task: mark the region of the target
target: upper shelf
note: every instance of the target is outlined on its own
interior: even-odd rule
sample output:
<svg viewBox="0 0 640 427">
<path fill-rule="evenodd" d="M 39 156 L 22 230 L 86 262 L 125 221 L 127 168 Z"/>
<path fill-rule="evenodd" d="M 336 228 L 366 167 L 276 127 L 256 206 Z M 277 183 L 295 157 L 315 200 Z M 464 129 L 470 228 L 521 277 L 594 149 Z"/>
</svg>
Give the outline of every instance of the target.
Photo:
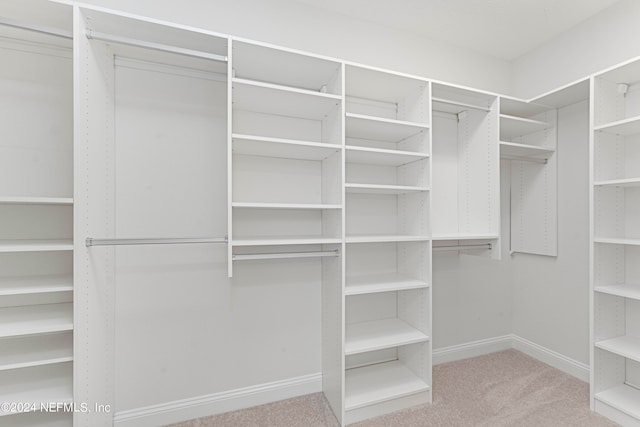
<svg viewBox="0 0 640 427">
<path fill-rule="evenodd" d="M 238 134 L 233 134 L 233 153 L 238 154 L 280 158 L 285 158 L 301 160 L 311 160 L 320 161 L 341 150 L 341 145 L 277 138 Z"/>
<path fill-rule="evenodd" d="M 595 243 L 610 244 L 625 245 L 636 246 L 640 246 L 640 239 L 628 238 L 599 238 L 597 237 L 593 239 Z"/>
<path fill-rule="evenodd" d="M 640 178 L 629 178 L 625 179 L 620 179 L 610 180 L 598 181 L 594 182 L 594 186 L 608 187 L 636 187 L 640 186 Z"/>
<path fill-rule="evenodd" d="M 438 111 L 447 113 L 458 114 L 464 111 L 473 110 L 488 112 L 490 111 L 490 108 L 485 106 L 472 104 L 464 102 L 458 101 L 442 98 L 432 97 L 432 111 Z"/>
<path fill-rule="evenodd" d="M 427 153 L 420 153 L 407 151 L 391 150 L 365 147 L 355 146 L 346 146 L 346 150 L 345 154 L 347 163 L 373 164 L 377 165 L 396 166 L 400 166 L 430 157 Z"/>
<path fill-rule="evenodd" d="M 429 129 L 429 125 L 412 122 L 377 117 L 352 113 L 346 113 L 346 134 L 347 138 L 353 138 L 377 141 L 392 142 L 400 142 L 406 139 Z"/>
<path fill-rule="evenodd" d="M 504 157 L 509 157 L 513 156 L 520 157 L 525 157 L 542 158 L 547 157 L 555 152 L 555 149 L 551 148 L 537 146 L 526 144 L 508 142 L 500 141 L 500 155 Z"/>
<path fill-rule="evenodd" d="M 347 97 L 349 96 L 396 104 L 400 102 L 407 97 L 414 97 L 419 93 L 427 94 L 428 82 L 418 78 L 414 78 L 394 73 L 358 66 L 347 65 L 345 70 L 346 74 L 345 89 Z"/>
<path fill-rule="evenodd" d="M 605 132 L 624 136 L 637 134 L 640 133 L 640 116 L 639 116 L 608 123 L 593 127 L 596 132 L 597 131 Z"/>
<path fill-rule="evenodd" d="M 306 90 L 242 79 L 233 78 L 233 105 L 235 109 L 313 120 L 321 120 L 326 116 L 342 102 L 342 98 L 337 95 Z"/>
<path fill-rule="evenodd" d="M 346 193 L 376 194 L 403 194 L 429 191 L 429 187 L 422 187 L 398 185 L 367 184 L 346 183 L 345 188 Z"/>
<path fill-rule="evenodd" d="M 433 242 L 440 241 L 448 241 L 471 240 L 491 240 L 498 239 L 500 236 L 493 234 L 481 234 L 459 233 L 442 235 L 434 234 L 432 238 Z"/>
<path fill-rule="evenodd" d="M 378 235 L 373 234 L 369 235 L 346 235 L 346 243 L 383 243 L 406 242 L 413 242 L 428 241 L 431 239 L 427 236 L 415 235 Z"/>
<path fill-rule="evenodd" d="M 17 252 L 33 252 L 56 251 L 73 251 L 73 242 L 70 240 L 0 240 L 0 253 Z"/>
<path fill-rule="evenodd" d="M 548 123 L 543 121 L 520 117 L 503 114 L 500 115 L 500 139 L 509 139 L 545 130 L 552 126 Z"/>
<path fill-rule="evenodd" d="M 279 203 L 257 202 L 232 202 L 232 207 L 235 208 L 262 209 L 296 209 L 309 210 L 333 210 L 340 209 L 343 207 L 338 204 L 319 204 L 297 203 Z"/>
<path fill-rule="evenodd" d="M 73 198 L 57 197 L 0 197 L 0 204 L 32 205 L 73 205 Z"/>
<path fill-rule="evenodd" d="M 596 286 L 594 289 L 596 292 L 633 299 L 640 300 L 640 286 L 627 284 L 625 285 L 616 285 Z"/>
<path fill-rule="evenodd" d="M 330 244 L 337 244 L 343 241 L 339 238 L 326 237 L 318 236 L 285 236 L 281 237 L 246 237 L 234 238 L 232 242 L 232 246 L 268 246 L 291 245 L 307 245 Z"/>
</svg>

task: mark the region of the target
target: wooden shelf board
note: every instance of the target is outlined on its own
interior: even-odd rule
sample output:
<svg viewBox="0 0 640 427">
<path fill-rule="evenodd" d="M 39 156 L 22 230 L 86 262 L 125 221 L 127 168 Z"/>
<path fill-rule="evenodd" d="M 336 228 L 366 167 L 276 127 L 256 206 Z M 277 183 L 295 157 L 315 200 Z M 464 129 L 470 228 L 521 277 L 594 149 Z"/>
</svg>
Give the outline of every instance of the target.
<svg viewBox="0 0 640 427">
<path fill-rule="evenodd" d="M 57 197 L 0 197 L 0 204 L 6 204 L 29 205 L 73 205 L 73 198 Z"/>
<path fill-rule="evenodd" d="M 2 346 L 0 350 L 0 371 L 68 362 L 73 360 L 73 340 L 71 332 L 67 333 L 62 333 L 3 339 Z"/>
<path fill-rule="evenodd" d="M 610 244 L 631 245 L 636 246 L 640 245 L 640 239 L 618 238 L 594 238 L 594 243 Z"/>
<path fill-rule="evenodd" d="M 509 139 L 545 130 L 552 127 L 549 123 L 537 120 L 501 114 L 500 117 L 500 135 L 501 139 Z"/>
<path fill-rule="evenodd" d="M 542 158 L 547 157 L 554 153 L 555 149 L 524 144 L 500 141 L 500 156 L 510 156 L 529 157 Z"/>
<path fill-rule="evenodd" d="M 393 361 L 347 370 L 345 377 L 346 388 L 345 399 L 345 410 L 352 410 L 430 390 L 430 386 L 418 377 L 399 361 Z"/>
<path fill-rule="evenodd" d="M 432 236 L 433 242 L 440 241 L 444 241 L 467 240 L 492 240 L 500 238 L 498 235 L 490 234 L 470 234 L 463 233 L 459 234 L 437 235 Z"/>
<path fill-rule="evenodd" d="M 429 286 L 427 282 L 420 280 L 411 278 L 395 273 L 380 274 L 347 277 L 345 291 L 345 295 L 357 295 L 404 290 L 425 288 Z"/>
<path fill-rule="evenodd" d="M 284 158 L 302 160 L 311 160 L 320 161 L 341 150 L 341 146 L 336 144 L 328 144 L 315 142 L 294 140 L 279 138 L 257 136 L 238 134 L 232 134 L 233 143 L 232 148 L 234 154 L 261 156 L 266 157 Z"/>
<path fill-rule="evenodd" d="M 339 238 L 330 238 L 311 236 L 288 236 L 284 237 L 261 237 L 249 238 L 245 237 L 239 238 L 234 238 L 232 242 L 232 246 L 268 246 L 291 245 L 332 244 L 337 244 L 343 241 Z"/>
<path fill-rule="evenodd" d="M 378 165 L 399 166 L 421 160 L 429 157 L 428 153 L 421 153 L 405 151 L 392 150 L 352 146 L 346 146 L 345 157 L 347 163 L 373 164 Z"/>
<path fill-rule="evenodd" d="M 448 99 L 436 97 L 432 97 L 432 110 L 437 111 L 455 114 L 459 114 L 461 112 L 470 110 L 476 110 L 480 111 L 489 112 L 490 108 L 486 106 L 477 105 L 459 101 Z"/>
<path fill-rule="evenodd" d="M 597 292 L 631 299 L 640 300 L 640 286 L 634 285 L 610 285 L 606 286 L 598 286 L 593 289 Z"/>
<path fill-rule="evenodd" d="M 346 239 L 346 243 L 374 243 L 397 242 L 427 241 L 431 239 L 427 236 L 401 235 L 347 235 Z"/>
<path fill-rule="evenodd" d="M 345 130 L 347 138 L 353 138 L 377 141 L 394 142 L 399 142 L 429 129 L 429 125 L 418 123 L 377 117 L 359 114 L 350 113 L 346 113 L 346 119 Z"/>
<path fill-rule="evenodd" d="M 73 330 L 73 303 L 60 303 L 58 304 L 50 304 L 16 307 L 12 307 L 0 308 L 0 337 L 12 337 L 57 332 Z"/>
<path fill-rule="evenodd" d="M 623 384 L 595 394 L 596 399 L 635 418 L 640 420 L 640 405 L 637 404 L 640 402 L 640 390 Z"/>
<path fill-rule="evenodd" d="M 343 207 L 338 204 L 311 204 L 301 203 L 303 204 L 295 203 L 278 203 L 246 202 L 233 202 L 231 207 L 238 208 L 270 209 L 296 209 L 325 210 L 331 210 L 340 209 Z"/>
<path fill-rule="evenodd" d="M 346 324 L 345 355 L 351 355 L 405 345 L 428 341 L 429 337 L 427 335 L 397 318 L 388 319 L 350 324 Z"/>
<path fill-rule="evenodd" d="M 606 187 L 604 186 L 619 187 L 636 187 L 640 186 L 640 178 L 628 178 L 626 179 L 620 179 L 612 180 L 598 181 L 594 182 L 594 186 L 599 186 Z"/>
<path fill-rule="evenodd" d="M 248 80 L 233 78 L 233 108 L 242 110 L 314 120 L 322 120 L 328 113 L 342 103 L 342 98 L 336 95 L 317 92 Z"/>
<path fill-rule="evenodd" d="M 73 244 L 72 240 L 63 240 L 59 239 L 57 240 L 0 240 L 0 253 L 19 252 L 31 252 L 54 251 L 73 251 Z"/>
<path fill-rule="evenodd" d="M 635 361 L 640 363 L 640 338 L 631 336 L 624 336 L 615 338 L 596 342 L 595 345 L 596 347 Z"/>
<path fill-rule="evenodd" d="M 54 276 L 34 276 L 12 277 L 5 277 L 0 280 L 0 296 L 19 295 L 58 292 L 73 291 L 73 278 L 69 275 L 56 275 Z"/>
<path fill-rule="evenodd" d="M 403 186 L 399 185 L 390 185 L 368 184 L 347 183 L 344 190 L 348 193 L 377 194 L 401 194 L 430 191 L 428 187 Z"/>
<path fill-rule="evenodd" d="M 640 116 L 638 116 L 629 118 L 596 126 L 594 128 L 595 131 L 599 131 L 609 133 L 625 136 L 636 134 L 640 133 Z"/>
</svg>

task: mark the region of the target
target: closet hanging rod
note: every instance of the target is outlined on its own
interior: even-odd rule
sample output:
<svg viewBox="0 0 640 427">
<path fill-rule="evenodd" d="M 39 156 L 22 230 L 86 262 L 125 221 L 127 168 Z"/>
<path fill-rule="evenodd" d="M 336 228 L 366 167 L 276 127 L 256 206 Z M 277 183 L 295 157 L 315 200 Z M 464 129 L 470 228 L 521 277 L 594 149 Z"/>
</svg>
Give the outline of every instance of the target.
<svg viewBox="0 0 640 427">
<path fill-rule="evenodd" d="M 227 237 L 213 238 L 90 238 L 92 237 L 86 238 L 86 247 L 97 246 L 111 246 L 134 245 L 153 245 L 176 244 L 196 244 L 219 243 L 227 243 L 228 241 Z"/>
<path fill-rule="evenodd" d="M 492 250 L 492 243 L 487 243 L 485 244 L 475 244 L 461 245 L 439 246 L 434 246 L 432 251 L 449 251 L 470 250 L 474 250 L 485 249 Z"/>
<path fill-rule="evenodd" d="M 225 63 L 228 62 L 228 57 L 223 55 L 216 54 L 168 45 L 125 37 L 97 32 L 87 29 L 86 34 L 87 38 L 106 42 L 117 43 L 130 46 L 139 47 L 186 56 L 196 57 Z"/>
<path fill-rule="evenodd" d="M 548 159 L 544 158 L 538 158 L 519 156 L 501 156 L 502 159 L 520 161 L 533 163 L 546 164 L 548 163 Z"/>
<path fill-rule="evenodd" d="M 272 259 L 306 258 L 317 257 L 336 257 L 340 255 L 337 249 L 332 251 L 301 252 L 270 253 L 257 253 L 237 254 L 233 254 L 232 258 L 234 261 L 249 260 Z"/>
<path fill-rule="evenodd" d="M 2 17 L 0 17 L 0 25 L 10 27 L 16 28 L 53 36 L 69 39 L 72 39 L 72 33 L 70 32 L 50 27 L 33 24 L 26 23 Z"/>
</svg>

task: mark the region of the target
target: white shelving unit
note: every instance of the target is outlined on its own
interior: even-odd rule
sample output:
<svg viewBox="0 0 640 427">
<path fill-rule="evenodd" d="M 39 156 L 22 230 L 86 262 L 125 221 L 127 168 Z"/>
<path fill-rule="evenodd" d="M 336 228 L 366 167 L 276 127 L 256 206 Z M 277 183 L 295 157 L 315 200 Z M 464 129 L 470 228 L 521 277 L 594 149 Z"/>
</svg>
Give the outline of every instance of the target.
<svg viewBox="0 0 640 427">
<path fill-rule="evenodd" d="M 15 24 L 11 26 L 0 25 L 0 62 L 8 66 L 0 67 L 0 128 L 3 136 L 0 140 L 0 401 L 31 404 L 15 408 L 22 414 L 0 410 L 0 424 L 25 427 L 45 426 L 67 427 L 72 425 L 73 414 L 69 412 L 51 413 L 41 412 L 40 403 L 73 401 L 73 276 L 72 272 L 73 230 L 73 189 L 72 26 L 72 8 L 67 5 L 35 0 L 27 0 L 19 4 L 8 2 L 0 6 L 0 17 Z"/>
<path fill-rule="evenodd" d="M 345 337 L 343 358 L 344 380 L 343 423 L 347 424 L 409 406 L 431 401 L 431 320 L 430 214 L 431 136 L 429 96 L 430 84 L 423 80 L 356 66 L 347 65 L 345 83 L 346 108 L 345 125 L 345 209 L 346 275 L 343 296 L 345 302 Z"/>
<path fill-rule="evenodd" d="M 640 223 L 636 211 L 640 203 L 640 95 L 637 90 L 628 89 L 640 81 L 640 74 L 637 61 L 596 76 L 591 80 L 593 120 L 591 125 L 592 163 L 591 179 L 592 191 L 591 273 L 592 301 L 592 408 L 622 425 L 640 425 L 640 292 L 638 287 L 640 273 L 637 267 L 640 256 Z"/>
</svg>

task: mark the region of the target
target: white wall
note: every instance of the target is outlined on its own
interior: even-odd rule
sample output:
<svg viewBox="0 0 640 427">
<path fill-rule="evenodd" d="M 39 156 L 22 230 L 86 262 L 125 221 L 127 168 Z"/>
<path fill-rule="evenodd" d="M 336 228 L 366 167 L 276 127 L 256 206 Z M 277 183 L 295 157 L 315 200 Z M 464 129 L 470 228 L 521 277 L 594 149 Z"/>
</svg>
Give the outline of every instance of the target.
<svg viewBox="0 0 640 427">
<path fill-rule="evenodd" d="M 517 96 L 529 98 L 537 96 L 634 57 L 640 55 L 640 24 L 640 2 L 636 0 L 621 0 L 621 1 L 545 44 L 513 61 L 513 80 L 512 93 Z"/>
<path fill-rule="evenodd" d="M 86 0 L 87 3 L 228 34 L 366 64 L 500 93 L 505 93 L 509 90 L 511 69 L 509 63 L 439 42 L 329 12 L 290 0 L 218 0 L 214 1 L 198 0 L 187 0 L 179 2 L 144 0 Z"/>
</svg>

